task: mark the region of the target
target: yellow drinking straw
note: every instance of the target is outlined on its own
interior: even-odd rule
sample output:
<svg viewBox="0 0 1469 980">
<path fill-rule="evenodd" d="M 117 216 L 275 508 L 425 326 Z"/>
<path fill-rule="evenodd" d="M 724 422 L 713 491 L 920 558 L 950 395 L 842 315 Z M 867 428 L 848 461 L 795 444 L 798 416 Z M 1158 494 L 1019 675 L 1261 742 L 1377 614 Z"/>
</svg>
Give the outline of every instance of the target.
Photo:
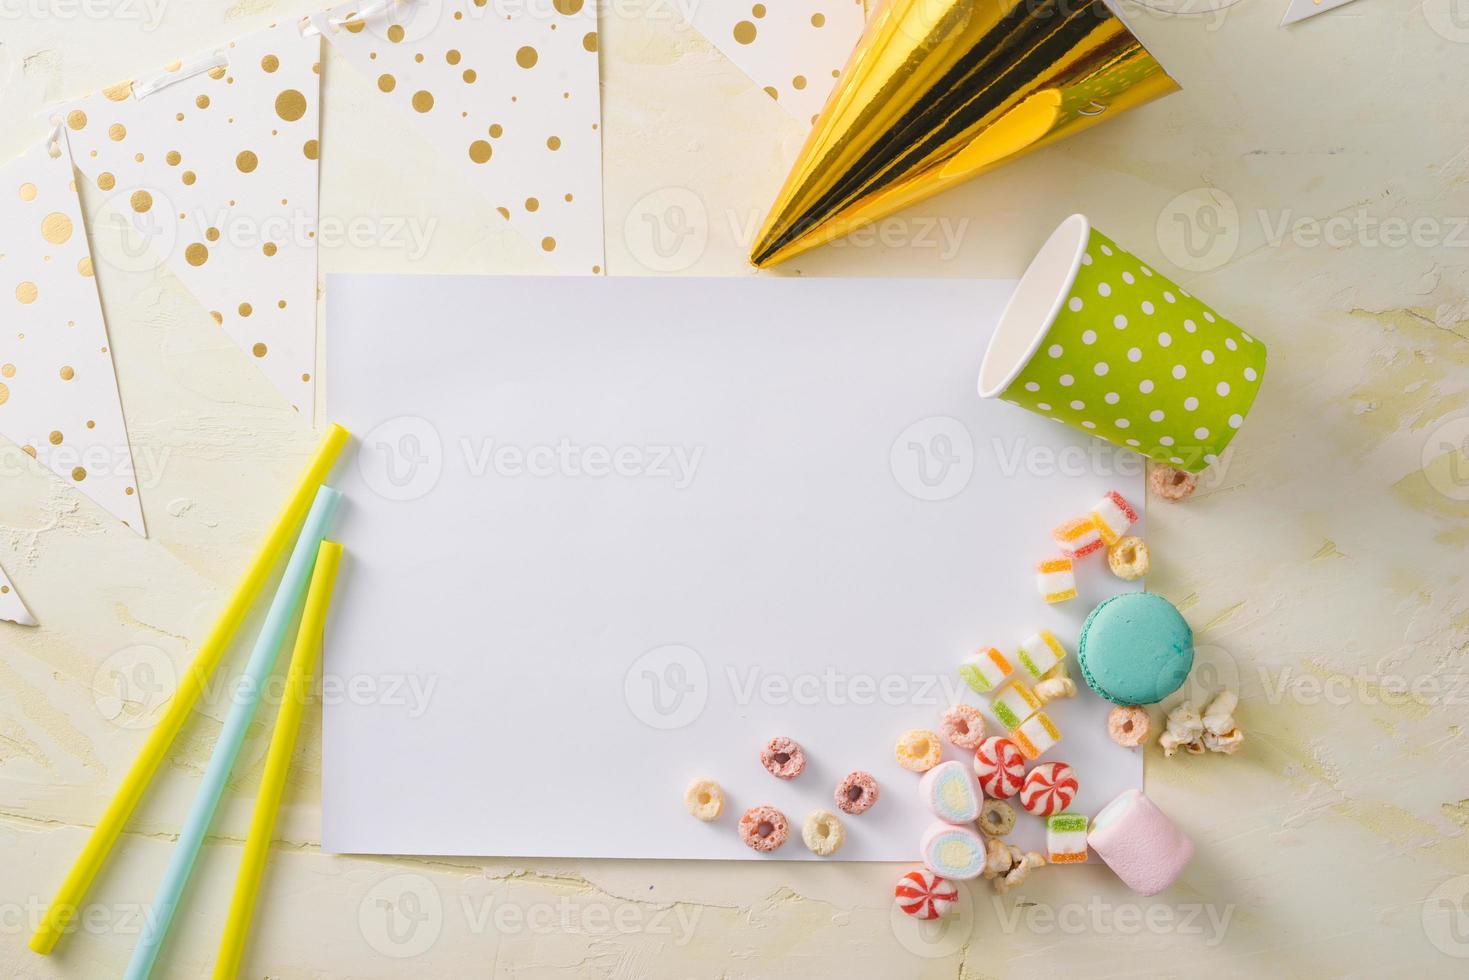
<svg viewBox="0 0 1469 980">
<path fill-rule="evenodd" d="M 177 688 L 161 720 L 155 726 L 65 878 L 29 944 L 31 949 L 44 955 L 50 953 L 64 933 L 126 823 L 229 646 L 234 633 L 246 615 L 284 549 L 292 543 L 317 493 L 350 435 L 346 429 L 332 423 L 312 459 L 251 562 Z"/>
<path fill-rule="evenodd" d="M 327 540 L 320 545 L 286 679 L 285 691 L 268 751 L 262 783 L 256 800 L 213 975 L 214 980 L 235 980 L 241 962 L 303 710 L 308 697 L 322 641 L 323 624 L 329 606 L 343 546 Z"/>
</svg>

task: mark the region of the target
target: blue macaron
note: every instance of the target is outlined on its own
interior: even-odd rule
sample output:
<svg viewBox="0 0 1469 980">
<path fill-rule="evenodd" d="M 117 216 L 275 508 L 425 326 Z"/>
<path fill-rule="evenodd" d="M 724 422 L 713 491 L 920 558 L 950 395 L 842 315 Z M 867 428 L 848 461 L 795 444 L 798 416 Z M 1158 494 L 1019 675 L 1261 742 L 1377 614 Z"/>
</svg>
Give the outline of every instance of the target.
<svg viewBox="0 0 1469 980">
<path fill-rule="evenodd" d="M 1117 704 L 1140 705 L 1157 703 L 1183 686 L 1194 660 L 1192 631 L 1178 610 L 1167 600 L 1153 593 L 1125 593 L 1105 600 L 1090 613 L 1081 631 L 1076 657 L 1087 684 L 1100 696 Z"/>
</svg>

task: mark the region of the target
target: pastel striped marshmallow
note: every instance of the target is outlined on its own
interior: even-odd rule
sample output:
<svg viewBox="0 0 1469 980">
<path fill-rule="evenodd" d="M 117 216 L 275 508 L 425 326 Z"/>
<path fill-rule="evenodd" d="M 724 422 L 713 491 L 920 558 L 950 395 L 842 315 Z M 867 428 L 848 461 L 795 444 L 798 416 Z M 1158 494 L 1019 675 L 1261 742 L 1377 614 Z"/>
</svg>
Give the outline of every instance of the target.
<svg viewBox="0 0 1469 980">
<path fill-rule="evenodd" d="M 1035 714 L 1008 735 L 1027 759 L 1033 761 L 1061 741 L 1061 733 L 1043 711 Z"/>
<path fill-rule="evenodd" d="M 1088 819 L 1085 814 L 1069 813 L 1061 813 L 1046 817 L 1048 862 L 1052 864 L 1073 863 L 1084 863 L 1088 857 L 1087 835 L 1088 829 Z"/>
<path fill-rule="evenodd" d="M 1077 596 L 1076 584 L 1072 559 L 1066 557 L 1043 560 L 1037 564 L 1037 584 L 1039 592 L 1047 603 L 1058 603 L 1072 599 Z"/>
<path fill-rule="evenodd" d="M 1088 516 L 1095 525 L 1102 543 L 1108 546 L 1116 543 L 1138 519 L 1138 515 L 1132 506 L 1117 491 L 1109 491 L 1098 503 Z"/>
<path fill-rule="evenodd" d="M 966 656 L 958 668 L 961 677 L 971 689 L 980 694 L 988 693 L 1005 681 L 1013 671 L 1013 665 L 995 648 L 983 648 Z"/>
<path fill-rule="evenodd" d="M 895 888 L 895 903 L 906 914 L 922 920 L 936 919 L 948 913 L 958 901 L 957 887 L 953 883 L 924 870 L 914 870 L 900 878 Z"/>
<path fill-rule="evenodd" d="M 1063 554 L 1071 558 L 1083 557 L 1104 547 L 1098 524 L 1090 514 L 1086 516 L 1067 521 L 1053 530 L 1053 539 Z"/>
<path fill-rule="evenodd" d="M 922 860 L 927 869 L 939 877 L 951 880 L 968 880 L 978 877 L 984 869 L 986 862 L 986 848 L 983 840 L 976 831 L 967 826 L 936 822 L 927 829 L 920 842 Z"/>
<path fill-rule="evenodd" d="M 978 818 L 982 802 L 980 790 L 975 778 L 961 761 L 949 761 L 942 763 L 926 772 L 920 782 L 920 795 L 930 812 L 938 819 L 953 824 L 970 823 Z"/>
<path fill-rule="evenodd" d="M 1050 670 L 1066 657 L 1067 652 L 1054 635 L 1048 630 L 1042 630 L 1023 641 L 1017 656 L 1021 665 L 1032 678 L 1039 680 Z"/>
<path fill-rule="evenodd" d="M 1013 731 L 1019 728 L 1023 722 L 1037 712 L 1041 706 L 1031 689 L 1021 681 L 1015 680 L 990 701 L 990 711 L 1007 731 Z"/>
</svg>

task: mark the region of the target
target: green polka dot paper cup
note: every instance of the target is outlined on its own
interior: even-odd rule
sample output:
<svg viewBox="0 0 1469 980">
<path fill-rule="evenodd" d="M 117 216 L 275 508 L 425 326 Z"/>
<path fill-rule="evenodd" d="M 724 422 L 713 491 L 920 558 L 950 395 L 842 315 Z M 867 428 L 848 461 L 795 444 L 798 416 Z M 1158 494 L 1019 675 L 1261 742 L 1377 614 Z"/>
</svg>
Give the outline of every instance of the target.
<svg viewBox="0 0 1469 980">
<path fill-rule="evenodd" d="M 1216 461 L 1243 424 L 1258 391 L 1267 361 L 1264 345 L 1093 228 L 1083 215 L 1072 215 L 1057 228 L 1028 267 L 1000 320 L 981 364 L 978 387 L 981 397 L 996 397 L 1176 467 L 1197 473 Z"/>
</svg>

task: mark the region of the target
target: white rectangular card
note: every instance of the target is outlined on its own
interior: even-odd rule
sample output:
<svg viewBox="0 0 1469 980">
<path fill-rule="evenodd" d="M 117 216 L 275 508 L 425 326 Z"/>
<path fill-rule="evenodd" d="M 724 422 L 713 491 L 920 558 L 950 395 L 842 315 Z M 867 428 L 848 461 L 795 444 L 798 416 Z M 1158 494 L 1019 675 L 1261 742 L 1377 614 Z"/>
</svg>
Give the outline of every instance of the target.
<svg viewBox="0 0 1469 980">
<path fill-rule="evenodd" d="M 1053 552 L 1049 531 L 1114 488 L 1141 504 L 1141 459 L 974 393 L 983 345 L 1013 283 L 975 280 L 703 279 L 329 276 L 327 356 L 329 414 L 361 437 L 340 484 L 348 498 L 338 534 L 348 553 L 326 641 L 323 847 L 334 852 L 641 858 L 753 858 L 735 831 L 741 811 L 760 803 L 779 807 L 792 821 L 791 840 L 774 858 L 808 858 L 799 825 L 812 809 L 832 809 L 835 784 L 851 769 L 874 773 L 883 795 L 869 813 L 848 818 L 843 859 L 913 861 L 928 818 L 917 792 L 918 777 L 895 764 L 893 742 L 907 728 L 935 728 L 952 698 L 978 703 L 954 670 L 963 655 L 981 644 L 1011 651 L 1036 628 L 1050 627 L 1073 653 L 1081 621 L 1096 602 L 1124 588 L 1097 554 L 1078 564 L 1080 599 L 1049 608 L 1037 593 L 1032 566 Z M 1070 762 L 1082 785 L 1075 809 L 1089 814 L 1142 779 L 1141 754 L 1108 741 L 1103 720 L 1110 706 L 1085 690 L 1049 709 L 1064 739 L 1044 760 Z M 801 777 L 784 783 L 760 767 L 759 748 L 776 734 L 800 741 L 810 761 Z M 698 775 L 719 780 L 729 799 L 722 819 L 701 824 L 684 811 L 683 790 Z M 1025 814 L 1011 839 L 1025 848 L 1043 846 L 1042 822 Z"/>
</svg>

